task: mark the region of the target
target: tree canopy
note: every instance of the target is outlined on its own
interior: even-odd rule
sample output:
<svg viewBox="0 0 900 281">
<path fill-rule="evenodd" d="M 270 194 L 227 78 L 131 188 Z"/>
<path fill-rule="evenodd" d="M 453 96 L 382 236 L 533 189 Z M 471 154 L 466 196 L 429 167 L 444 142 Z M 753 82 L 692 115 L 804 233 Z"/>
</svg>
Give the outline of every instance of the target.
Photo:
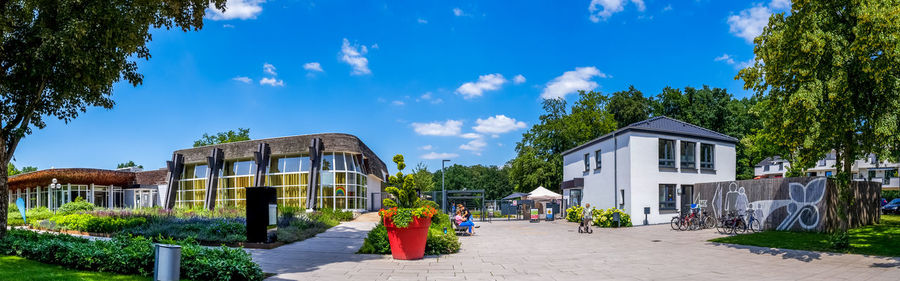
<svg viewBox="0 0 900 281">
<path fill-rule="evenodd" d="M 480 165 L 466 166 L 456 164 L 446 167 L 445 185 L 447 190 L 460 190 L 465 189 L 472 190 L 481 189 L 485 190 L 485 198 L 489 200 L 494 199 L 499 199 L 508 195 L 514 191 L 512 184 L 509 181 L 508 173 L 509 169 L 506 167 L 488 166 Z M 437 191 L 441 190 L 441 181 L 442 171 L 438 169 L 433 173 L 434 189 Z"/>
<path fill-rule="evenodd" d="M 781 13 L 772 15 L 762 33 L 754 41 L 754 63 L 740 72 L 736 78 L 745 81 L 745 88 L 753 90 L 760 101 L 753 109 L 759 114 L 763 128 L 754 140 L 775 154 L 790 160 L 795 169 L 808 168 L 834 149 L 838 160 L 836 177 L 842 198 L 849 202 L 851 194 L 847 192 L 853 163 L 868 153 L 874 153 L 896 159 L 900 153 L 900 54 L 900 0 L 824 0 L 820 1 L 794 1 L 789 14 Z"/>
<path fill-rule="evenodd" d="M 17 175 L 19 174 L 33 172 L 38 170 L 37 167 L 32 166 L 28 166 L 22 167 L 22 169 L 21 170 L 16 168 L 14 164 L 10 163 L 8 163 L 7 168 L 8 166 L 7 172 L 9 176 Z"/>
<path fill-rule="evenodd" d="M 194 142 L 193 147 L 198 147 L 210 145 L 226 143 L 242 141 L 250 140 L 249 128 L 238 128 L 236 133 L 233 129 L 226 132 L 220 132 L 214 135 L 210 135 L 206 133 L 198 140 Z"/>
<path fill-rule="evenodd" d="M 138 165 L 132 161 L 130 159 L 129 161 L 124 163 L 120 163 L 117 165 L 117 169 L 133 167 L 141 168 L 142 170 L 143 166 L 142 165 Z"/>
<path fill-rule="evenodd" d="M 111 97 L 114 83 L 122 80 L 134 86 L 141 84 L 142 77 L 138 70 L 136 60 L 149 60 L 150 54 L 147 44 L 152 38 L 151 30 L 161 28 L 179 28 L 184 31 L 201 29 L 207 7 L 225 8 L 225 0 L 89 1 L 45 1 L 12 0 L 0 2 L 0 165 L 8 164 L 23 137 L 31 133 L 33 128 L 45 128 L 45 118 L 56 118 L 68 123 L 91 107 L 113 108 L 114 103 Z M 7 200 L 0 200 L 0 238 L 6 233 Z M 7 172 L 0 174 L 0 198 L 6 198 L 8 191 Z"/>
</svg>

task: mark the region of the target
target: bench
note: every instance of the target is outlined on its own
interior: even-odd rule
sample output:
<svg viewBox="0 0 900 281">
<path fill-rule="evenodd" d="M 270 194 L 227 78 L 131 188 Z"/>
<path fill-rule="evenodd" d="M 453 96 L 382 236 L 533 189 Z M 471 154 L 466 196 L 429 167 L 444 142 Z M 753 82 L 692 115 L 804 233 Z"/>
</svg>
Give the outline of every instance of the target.
<svg viewBox="0 0 900 281">
<path fill-rule="evenodd" d="M 459 235 L 468 235 L 468 227 L 464 226 L 459 226 L 459 225 L 456 221 L 456 220 L 451 218 L 452 225 L 456 234 Z"/>
</svg>

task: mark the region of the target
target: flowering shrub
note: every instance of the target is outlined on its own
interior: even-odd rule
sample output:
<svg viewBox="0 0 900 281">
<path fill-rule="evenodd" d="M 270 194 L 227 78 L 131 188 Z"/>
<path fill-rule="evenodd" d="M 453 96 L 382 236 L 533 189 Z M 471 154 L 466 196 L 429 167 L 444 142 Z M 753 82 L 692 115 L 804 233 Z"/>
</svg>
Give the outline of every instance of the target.
<svg viewBox="0 0 900 281">
<path fill-rule="evenodd" d="M 76 197 L 75 201 L 64 204 L 57 210 L 57 213 L 64 215 L 71 214 L 79 212 L 91 211 L 95 208 L 93 204 L 84 200 L 84 199 L 80 197 Z"/>
<path fill-rule="evenodd" d="M 379 211 L 379 215 L 383 218 L 392 222 L 397 228 L 405 228 L 412 222 L 413 218 L 431 218 L 438 213 L 437 209 L 430 206 L 423 206 L 425 207 L 413 208 L 399 208 L 395 207 L 387 209 L 383 209 Z"/>
<path fill-rule="evenodd" d="M 573 206 L 567 209 L 566 210 L 566 217 L 567 221 L 572 222 L 581 222 L 583 215 L 584 207 L 580 206 Z"/>
<path fill-rule="evenodd" d="M 624 227 L 628 227 L 632 226 L 632 223 L 630 217 L 627 213 L 622 210 L 615 208 L 604 209 L 596 209 L 592 210 L 593 224 L 600 227 L 616 227 L 620 226 Z M 620 213 L 620 223 L 616 223 L 613 219 L 614 213 Z"/>
</svg>

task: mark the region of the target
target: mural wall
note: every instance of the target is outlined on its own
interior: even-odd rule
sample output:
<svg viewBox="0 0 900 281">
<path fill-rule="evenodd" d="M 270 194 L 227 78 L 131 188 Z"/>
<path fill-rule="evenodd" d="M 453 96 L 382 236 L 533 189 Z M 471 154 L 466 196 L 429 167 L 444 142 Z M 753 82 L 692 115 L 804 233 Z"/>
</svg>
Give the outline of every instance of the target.
<svg viewBox="0 0 900 281">
<path fill-rule="evenodd" d="M 718 217 L 730 213 L 739 213 L 747 216 L 752 215 L 760 221 L 764 230 L 828 231 L 837 227 L 837 193 L 833 181 L 824 177 L 798 177 L 794 178 L 778 178 L 695 184 L 692 202 L 700 205 L 713 216 Z M 870 182 L 853 182 L 851 187 L 855 195 L 856 201 L 850 209 L 850 219 L 851 227 L 876 223 L 878 219 L 881 187 L 880 183 Z"/>
</svg>

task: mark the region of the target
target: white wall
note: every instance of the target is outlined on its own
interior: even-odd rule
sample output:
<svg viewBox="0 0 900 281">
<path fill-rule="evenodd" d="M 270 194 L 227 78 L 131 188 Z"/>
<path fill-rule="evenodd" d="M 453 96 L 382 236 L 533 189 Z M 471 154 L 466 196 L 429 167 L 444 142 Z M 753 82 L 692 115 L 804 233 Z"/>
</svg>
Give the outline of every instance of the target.
<svg viewBox="0 0 900 281">
<path fill-rule="evenodd" d="M 584 178 L 584 187 L 582 195 L 582 204 L 591 204 L 592 207 L 599 208 L 611 208 L 615 206 L 614 197 L 614 181 L 613 177 L 614 163 L 613 139 L 611 138 L 601 142 L 593 144 L 571 153 L 563 157 L 563 180 L 566 181 L 579 177 Z M 602 150 L 602 161 L 600 169 L 596 168 L 595 151 L 599 149 Z M 590 160 L 590 170 L 585 172 L 583 159 L 585 153 L 589 154 Z M 620 154 L 620 160 L 619 167 L 622 167 L 621 159 L 624 155 Z M 619 140 L 624 139 L 620 135 Z M 620 170 L 620 180 L 622 170 Z M 623 153 L 620 149 L 619 153 Z"/>
<path fill-rule="evenodd" d="M 630 168 L 631 174 L 628 194 L 632 195 L 626 198 L 629 202 L 627 210 L 632 217 L 633 224 L 641 224 L 644 218 L 643 207 L 651 207 L 650 213 L 647 218 L 650 224 L 667 223 L 677 214 L 673 211 L 659 211 L 659 184 L 675 184 L 678 190 L 683 185 L 693 185 L 698 183 L 736 180 L 736 167 L 735 148 L 734 144 L 716 141 L 712 141 L 695 138 L 674 136 L 661 136 L 657 134 L 632 132 L 630 136 L 630 158 L 633 164 Z M 698 167 L 700 158 L 699 150 L 700 144 L 715 144 L 714 172 L 699 169 L 660 168 L 658 164 L 658 149 L 660 137 L 675 140 L 675 151 L 676 167 L 680 167 L 680 141 L 688 141 L 697 143 L 697 150 L 695 160 Z M 676 208 L 681 208 L 681 203 L 676 193 Z"/>
<path fill-rule="evenodd" d="M 372 175 L 367 175 L 367 183 L 366 190 L 367 206 L 368 210 L 376 210 L 381 208 L 381 204 L 380 199 L 376 198 L 376 200 L 372 200 L 373 196 L 371 195 L 374 193 L 382 193 L 382 181 L 378 178 Z"/>
</svg>

